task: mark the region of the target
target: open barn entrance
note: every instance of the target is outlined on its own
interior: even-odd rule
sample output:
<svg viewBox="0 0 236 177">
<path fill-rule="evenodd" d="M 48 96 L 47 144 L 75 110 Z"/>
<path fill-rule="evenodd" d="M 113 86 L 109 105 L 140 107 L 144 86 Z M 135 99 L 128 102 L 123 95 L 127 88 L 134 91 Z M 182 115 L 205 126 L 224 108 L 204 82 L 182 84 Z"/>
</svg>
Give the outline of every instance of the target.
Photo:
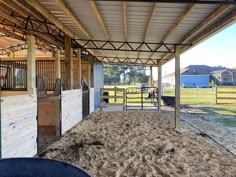
<svg viewBox="0 0 236 177">
<path fill-rule="evenodd" d="M 46 147 L 58 138 L 60 137 L 61 133 L 61 80 L 59 79 L 56 80 L 55 86 L 53 91 L 46 91 L 45 83 L 43 79 L 41 77 L 37 77 L 37 84 L 38 106 L 38 121 L 37 119 L 38 124 L 37 129 L 38 127 L 38 152 L 45 148 Z"/>
</svg>

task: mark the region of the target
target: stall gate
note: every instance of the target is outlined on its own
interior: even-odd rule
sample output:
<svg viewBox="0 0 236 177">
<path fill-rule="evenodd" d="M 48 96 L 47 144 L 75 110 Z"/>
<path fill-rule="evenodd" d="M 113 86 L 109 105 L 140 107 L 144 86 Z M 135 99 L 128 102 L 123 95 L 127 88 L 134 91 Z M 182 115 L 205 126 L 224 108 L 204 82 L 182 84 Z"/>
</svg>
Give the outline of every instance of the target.
<svg viewBox="0 0 236 177">
<path fill-rule="evenodd" d="M 38 148 L 38 152 L 39 152 L 45 148 L 61 136 L 61 80 L 59 79 L 56 80 L 55 86 L 53 91 L 46 91 L 45 84 L 45 83 L 42 77 L 37 77 L 37 85 L 38 107 L 38 115 L 37 119 L 38 127 L 37 125 L 38 131 L 38 136 L 37 140 Z"/>
</svg>

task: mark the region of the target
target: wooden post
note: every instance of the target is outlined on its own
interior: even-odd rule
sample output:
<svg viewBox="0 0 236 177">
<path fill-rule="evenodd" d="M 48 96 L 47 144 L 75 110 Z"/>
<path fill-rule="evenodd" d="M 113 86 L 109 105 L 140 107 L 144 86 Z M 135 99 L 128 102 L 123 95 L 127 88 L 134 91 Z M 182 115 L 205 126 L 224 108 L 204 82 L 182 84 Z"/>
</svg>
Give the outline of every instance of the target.
<svg viewBox="0 0 236 177">
<path fill-rule="evenodd" d="M 159 107 L 158 111 L 161 111 L 161 103 L 162 89 L 162 66 L 159 62 L 158 67 L 158 109 Z"/>
<path fill-rule="evenodd" d="M 31 35 L 27 35 L 27 91 L 31 94 L 35 92 L 36 86 L 36 71 L 35 54 L 35 37 Z"/>
<path fill-rule="evenodd" d="M 175 128 L 177 129 L 179 128 L 180 116 L 180 46 L 176 45 L 175 48 Z"/>
<path fill-rule="evenodd" d="M 65 80 L 64 78 L 65 83 L 65 87 L 68 91 L 69 90 L 73 89 L 73 62 L 72 53 L 71 42 L 71 38 L 69 36 L 65 35 Z"/>
<path fill-rule="evenodd" d="M 150 87 L 154 86 L 153 85 L 153 69 L 151 65 L 150 67 Z"/>
<path fill-rule="evenodd" d="M 78 60 L 76 61 L 78 61 L 77 66 L 77 70 L 78 74 L 77 72 L 78 80 L 78 87 L 81 88 L 81 50 L 82 49 L 78 48 L 77 57 Z"/>
<path fill-rule="evenodd" d="M 59 79 L 61 78 L 61 66 L 60 55 L 57 51 L 55 54 L 56 60 L 56 78 Z"/>
</svg>

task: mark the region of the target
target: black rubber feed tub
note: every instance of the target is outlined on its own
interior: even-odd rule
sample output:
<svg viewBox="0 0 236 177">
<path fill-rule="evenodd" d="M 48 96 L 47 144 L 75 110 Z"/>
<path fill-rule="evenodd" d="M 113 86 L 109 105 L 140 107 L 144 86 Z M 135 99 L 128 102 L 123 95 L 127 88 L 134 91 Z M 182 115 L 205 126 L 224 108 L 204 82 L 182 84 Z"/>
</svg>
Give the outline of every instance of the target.
<svg viewBox="0 0 236 177">
<path fill-rule="evenodd" d="M 69 164 L 64 162 L 53 160 L 37 158 L 10 158 L 8 159 L 1 159 L 0 162 L 0 177 L 93 177 L 80 168 Z"/>
</svg>

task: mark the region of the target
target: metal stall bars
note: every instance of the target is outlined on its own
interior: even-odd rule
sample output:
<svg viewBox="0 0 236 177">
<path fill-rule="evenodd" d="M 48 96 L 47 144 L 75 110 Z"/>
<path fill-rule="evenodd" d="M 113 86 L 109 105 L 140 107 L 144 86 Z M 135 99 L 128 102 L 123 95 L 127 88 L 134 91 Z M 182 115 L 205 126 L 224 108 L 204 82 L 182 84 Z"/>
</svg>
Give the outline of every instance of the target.
<svg viewBox="0 0 236 177">
<path fill-rule="evenodd" d="M 16 91 L 23 91 L 27 90 L 27 61 L 21 60 L 14 60 L 8 61 L 10 60 L 0 60 L 0 84 L 1 90 Z"/>
</svg>

